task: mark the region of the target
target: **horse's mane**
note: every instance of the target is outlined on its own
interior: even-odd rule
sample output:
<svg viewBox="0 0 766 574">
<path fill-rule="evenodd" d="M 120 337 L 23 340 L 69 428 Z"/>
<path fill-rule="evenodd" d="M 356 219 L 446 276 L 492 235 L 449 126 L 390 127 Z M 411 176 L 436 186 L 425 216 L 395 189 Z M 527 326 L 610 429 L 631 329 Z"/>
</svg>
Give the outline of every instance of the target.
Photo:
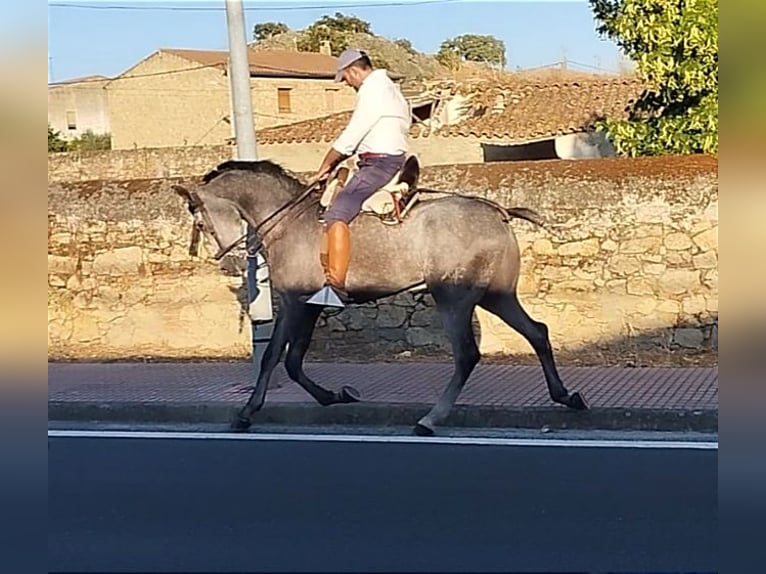
<svg viewBox="0 0 766 574">
<path fill-rule="evenodd" d="M 205 184 L 209 183 L 225 173 L 232 171 L 239 170 L 271 176 L 281 180 L 295 187 L 302 185 L 300 181 L 295 175 L 284 168 L 280 165 L 270 160 L 227 160 L 205 174 L 202 179 Z"/>
</svg>

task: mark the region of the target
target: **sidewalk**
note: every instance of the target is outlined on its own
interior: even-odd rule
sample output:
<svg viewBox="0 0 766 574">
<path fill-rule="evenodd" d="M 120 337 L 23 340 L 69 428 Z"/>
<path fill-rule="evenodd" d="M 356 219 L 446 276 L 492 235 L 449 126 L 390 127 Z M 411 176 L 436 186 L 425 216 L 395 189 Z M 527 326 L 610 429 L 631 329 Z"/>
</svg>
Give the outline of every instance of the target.
<svg viewBox="0 0 766 574">
<path fill-rule="evenodd" d="M 569 391 L 581 390 L 591 406 L 590 412 L 575 412 L 550 402 L 540 366 L 478 365 L 467 383 L 447 424 L 454 426 L 644 430 L 687 430 L 717 432 L 718 419 L 718 368 L 559 367 L 559 371 Z M 68 421 L 229 423 L 235 411 L 247 401 L 253 383 L 251 362 L 233 363 L 48 363 L 48 420 Z M 331 424 L 414 425 L 440 395 L 452 373 L 452 363 L 376 363 L 368 364 L 306 363 L 306 374 L 329 389 L 351 384 L 361 393 L 362 403 L 319 407 L 304 390 L 288 378 L 281 363 L 271 379 L 283 386 L 268 391 L 266 404 L 255 422 L 303 425 Z"/>
</svg>

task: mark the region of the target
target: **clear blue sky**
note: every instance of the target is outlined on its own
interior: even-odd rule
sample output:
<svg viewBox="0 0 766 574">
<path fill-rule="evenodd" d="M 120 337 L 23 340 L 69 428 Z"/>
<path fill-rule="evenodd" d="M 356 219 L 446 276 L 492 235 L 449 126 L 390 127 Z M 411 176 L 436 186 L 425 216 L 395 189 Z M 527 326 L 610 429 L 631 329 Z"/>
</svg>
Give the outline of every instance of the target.
<svg viewBox="0 0 766 574">
<path fill-rule="evenodd" d="M 370 22 L 374 33 L 391 38 L 408 38 L 419 51 L 435 53 L 443 39 L 466 33 L 494 35 L 505 42 L 509 68 L 542 66 L 561 60 L 565 53 L 569 61 L 616 71 L 620 52 L 612 42 L 598 36 L 589 4 L 584 0 L 556 1 L 382 0 L 309 0 L 282 2 L 275 0 L 244 0 L 248 40 L 252 39 L 252 27 L 259 22 L 280 21 L 295 29 L 304 28 L 322 16 L 337 11 L 356 16 Z M 48 0 L 48 34 L 49 80 L 58 81 L 92 74 L 117 75 L 160 48 L 211 49 L 228 49 L 224 1 L 177 0 L 165 2 L 105 0 Z M 131 10 L 117 10 L 114 6 L 128 6 Z"/>
</svg>

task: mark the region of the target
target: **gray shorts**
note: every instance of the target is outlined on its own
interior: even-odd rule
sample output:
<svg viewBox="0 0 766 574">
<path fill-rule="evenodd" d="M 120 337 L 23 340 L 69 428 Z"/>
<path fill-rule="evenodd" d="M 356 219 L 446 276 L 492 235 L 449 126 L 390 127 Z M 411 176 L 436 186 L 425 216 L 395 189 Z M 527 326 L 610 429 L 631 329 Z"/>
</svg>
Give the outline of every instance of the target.
<svg viewBox="0 0 766 574">
<path fill-rule="evenodd" d="M 326 226 L 329 227 L 333 222 L 340 221 L 348 224 L 360 213 L 363 203 L 383 186 L 391 180 L 398 170 L 402 169 L 405 159 L 405 154 L 395 156 L 369 157 L 361 158 L 357 165 L 359 169 L 338 195 L 323 216 Z"/>
</svg>

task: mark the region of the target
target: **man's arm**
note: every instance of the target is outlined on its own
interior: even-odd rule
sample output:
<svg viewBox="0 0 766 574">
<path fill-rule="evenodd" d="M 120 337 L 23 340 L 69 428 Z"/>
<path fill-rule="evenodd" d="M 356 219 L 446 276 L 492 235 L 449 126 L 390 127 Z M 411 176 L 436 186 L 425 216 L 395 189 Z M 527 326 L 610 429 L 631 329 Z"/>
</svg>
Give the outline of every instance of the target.
<svg viewBox="0 0 766 574">
<path fill-rule="evenodd" d="M 334 167 L 341 161 L 347 157 L 337 151 L 332 147 L 331 147 L 325 156 L 319 169 L 314 177 L 310 181 L 310 186 L 322 179 L 331 172 Z"/>
<path fill-rule="evenodd" d="M 362 140 L 378 120 L 380 116 L 379 111 L 372 101 L 369 94 L 363 94 L 367 97 L 361 97 L 357 106 L 352 114 L 351 118 L 347 126 L 333 144 L 332 149 L 342 155 L 349 156 L 354 153 Z"/>
</svg>

